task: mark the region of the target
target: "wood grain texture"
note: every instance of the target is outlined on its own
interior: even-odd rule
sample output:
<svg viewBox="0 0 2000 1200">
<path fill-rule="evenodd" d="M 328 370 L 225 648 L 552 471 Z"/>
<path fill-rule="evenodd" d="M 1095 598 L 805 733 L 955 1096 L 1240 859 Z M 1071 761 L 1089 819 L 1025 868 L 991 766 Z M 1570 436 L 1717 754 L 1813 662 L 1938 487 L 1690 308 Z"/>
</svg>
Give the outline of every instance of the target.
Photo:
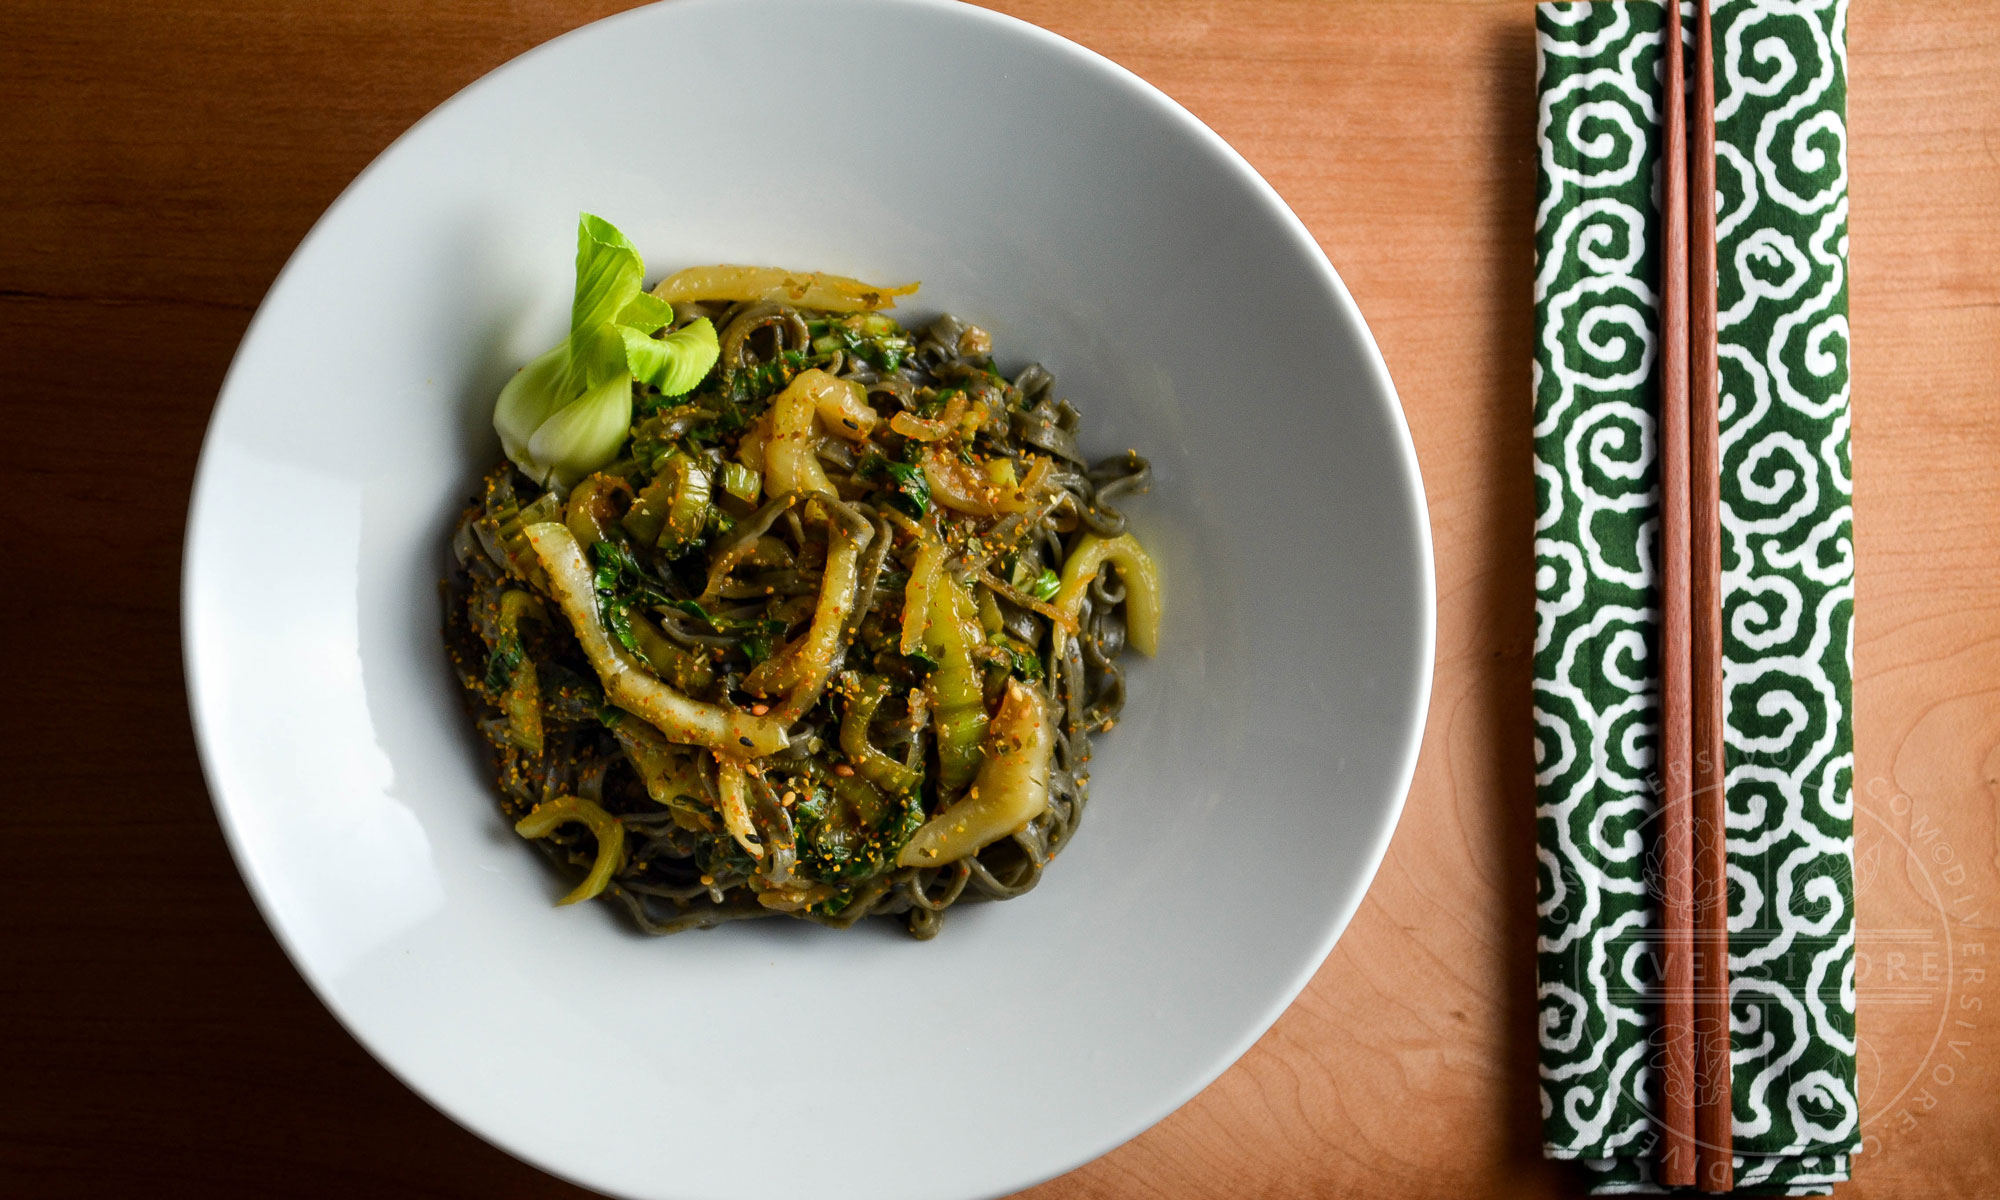
<svg viewBox="0 0 2000 1200">
<path fill-rule="evenodd" d="M 0 1194 L 28 1196 L 551 1197 L 583 1194 L 482 1143 L 418 1101 L 343 1033 L 290 969 L 233 873 L 197 772 L 180 680 L 177 589 L 182 516 L 204 420 L 248 316 L 299 237 L 346 183 L 407 124 L 516 52 L 623 5 L 543 1 L 82 3 L 0 6 L 0 463 L 20 513 L 6 525 L 9 800 L 1 807 Z M 1439 667 L 1425 750 L 1402 825 L 1361 913 L 1307 991 L 1243 1060 L 1189 1105 L 1124 1147 L 1029 1194 L 1047 1200 L 1123 1197 L 1564 1196 L 1577 1180 L 1537 1157 L 1530 727 L 1529 286 L 1533 180 L 1533 40 L 1525 0 L 1010 0 L 1000 6 L 1103 52 L 1165 89 L 1243 151 L 1311 227 L 1366 312 L 1402 394 L 1426 477 L 1439 568 Z M 1993 399 L 2000 334 L 2000 28 L 1950 0 L 1855 0 L 1851 13 L 1852 322 L 1858 587 L 1856 717 L 1861 1068 L 1868 1148 L 1846 1197 L 1991 1195 L 2000 1174 L 2000 985 L 1984 972 L 2000 941 L 2000 426 Z"/>
<path fill-rule="evenodd" d="M 1694 817 L 1692 591 L 1690 440 L 1690 352 L 1688 122 L 1684 55 L 1665 54 L 1660 75 L 1661 131 L 1657 177 L 1659 213 L 1657 403 L 1659 635 L 1659 722 L 1657 740 L 1662 771 L 1658 841 L 1661 864 L 1656 916 L 1661 930 L 1660 1085 L 1659 1119 L 1665 1134 L 1657 1156 L 1657 1178 L 1671 1187 L 1693 1186 L 1697 1169 L 1696 1114 L 1698 1098 L 1694 1022 Z M 1684 42 L 1680 5 L 1667 5 L 1662 43 L 1676 48 Z"/>
<path fill-rule="evenodd" d="M 1720 403 L 1715 96 L 1713 22 L 1709 0 L 1699 0 L 1694 11 L 1689 98 L 1689 446 L 1691 733 L 1693 768 L 1694 959 L 1697 967 L 1695 1013 L 1699 1107 L 1697 1122 L 1699 1187 L 1706 1192 L 1727 1192 L 1733 1188 L 1733 1107 L 1728 958 L 1729 954 L 1723 662 Z"/>
</svg>

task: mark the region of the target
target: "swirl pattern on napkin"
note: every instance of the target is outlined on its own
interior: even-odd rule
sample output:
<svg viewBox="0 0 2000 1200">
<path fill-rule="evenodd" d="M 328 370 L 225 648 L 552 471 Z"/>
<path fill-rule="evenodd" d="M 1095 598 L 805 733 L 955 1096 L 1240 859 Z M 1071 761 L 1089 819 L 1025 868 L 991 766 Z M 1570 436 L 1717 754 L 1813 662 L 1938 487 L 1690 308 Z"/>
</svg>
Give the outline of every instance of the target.
<svg viewBox="0 0 2000 1200">
<path fill-rule="evenodd" d="M 1739 1184 L 1810 1193 L 1841 1177 L 1859 1132 L 1854 1083 L 1851 684 L 1853 564 L 1849 467 L 1844 0 L 1719 0 L 1715 5 L 1726 720 L 1735 1130 Z M 1590 1161 L 1605 1191 L 1645 1186 L 1654 1139 L 1656 953 L 1652 840 L 1657 774 L 1655 348 L 1661 5 L 1583 1 L 1539 6 L 1540 159 L 1535 286 L 1536 666 L 1534 689 L 1538 799 L 1542 1103 L 1547 1154 Z"/>
</svg>

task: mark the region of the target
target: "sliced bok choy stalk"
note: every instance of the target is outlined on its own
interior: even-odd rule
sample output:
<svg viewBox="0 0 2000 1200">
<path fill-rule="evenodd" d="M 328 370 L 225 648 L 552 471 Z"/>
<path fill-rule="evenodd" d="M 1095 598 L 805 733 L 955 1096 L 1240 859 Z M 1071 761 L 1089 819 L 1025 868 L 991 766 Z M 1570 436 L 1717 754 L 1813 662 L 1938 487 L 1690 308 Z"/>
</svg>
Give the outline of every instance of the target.
<svg viewBox="0 0 2000 1200">
<path fill-rule="evenodd" d="M 576 822 L 585 825 L 596 839 L 597 848 L 592 868 L 577 887 L 558 901 L 558 905 L 569 905 L 593 898 L 602 892 L 625 861 L 623 824 L 593 801 L 573 795 L 564 795 L 538 804 L 515 825 L 516 832 L 524 838 L 535 839 L 549 836 L 562 824 Z"/>
<path fill-rule="evenodd" d="M 821 272 L 801 273 L 778 268 L 731 265 L 690 267 L 660 282 L 653 291 L 654 296 L 667 301 L 690 299 L 742 301 L 767 301 L 844 312 L 866 311 L 894 307 L 895 299 L 918 291 L 916 282 L 887 288 L 850 278 Z"/>
<path fill-rule="evenodd" d="M 973 786 L 960 798 L 917 830 L 899 854 L 898 866 L 943 866 L 1020 830 L 1047 807 L 1054 736 L 1051 717 L 1040 693 L 1010 678 L 999 710 L 986 733 L 985 754 Z"/>
</svg>

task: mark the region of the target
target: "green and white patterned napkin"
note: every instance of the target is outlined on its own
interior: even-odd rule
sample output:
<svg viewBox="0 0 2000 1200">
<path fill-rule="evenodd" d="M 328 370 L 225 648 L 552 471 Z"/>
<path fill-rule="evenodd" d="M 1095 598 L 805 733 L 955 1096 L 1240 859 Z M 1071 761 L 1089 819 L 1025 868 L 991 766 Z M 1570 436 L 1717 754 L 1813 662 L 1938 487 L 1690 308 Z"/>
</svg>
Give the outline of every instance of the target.
<svg viewBox="0 0 2000 1200">
<path fill-rule="evenodd" d="M 1844 1178 L 1858 1141 L 1852 889 L 1851 615 L 1853 598 L 1847 321 L 1846 0 L 1716 0 L 1715 11 L 1725 666 L 1734 1121 L 1738 1189 L 1819 1195 Z M 1601 1192 L 1650 1191 L 1657 1141 L 1655 874 L 1656 599 L 1655 324 L 1663 7 L 1655 0 L 1578 0 L 1540 5 L 1535 385 L 1537 616 L 1534 703 L 1537 738 L 1541 1096 L 1546 1155 L 1583 1161 Z"/>
</svg>

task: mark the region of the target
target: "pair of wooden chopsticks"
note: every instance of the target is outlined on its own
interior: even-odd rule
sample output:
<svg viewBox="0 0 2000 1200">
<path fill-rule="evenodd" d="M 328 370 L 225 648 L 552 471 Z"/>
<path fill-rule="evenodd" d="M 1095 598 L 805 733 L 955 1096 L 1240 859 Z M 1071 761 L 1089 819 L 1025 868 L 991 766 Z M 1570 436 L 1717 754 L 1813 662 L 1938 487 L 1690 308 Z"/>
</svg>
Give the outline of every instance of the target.
<svg viewBox="0 0 2000 1200">
<path fill-rule="evenodd" d="M 1679 0 L 1666 0 L 1662 274 L 1660 335 L 1660 418 L 1662 618 L 1663 897 L 1663 1115 L 1667 1130 L 1661 1157 L 1661 1182 L 1721 1193 L 1733 1187 L 1722 690 L 1721 559 L 1713 56 L 1710 0 L 1696 0 L 1693 95 L 1687 97 Z"/>
</svg>

